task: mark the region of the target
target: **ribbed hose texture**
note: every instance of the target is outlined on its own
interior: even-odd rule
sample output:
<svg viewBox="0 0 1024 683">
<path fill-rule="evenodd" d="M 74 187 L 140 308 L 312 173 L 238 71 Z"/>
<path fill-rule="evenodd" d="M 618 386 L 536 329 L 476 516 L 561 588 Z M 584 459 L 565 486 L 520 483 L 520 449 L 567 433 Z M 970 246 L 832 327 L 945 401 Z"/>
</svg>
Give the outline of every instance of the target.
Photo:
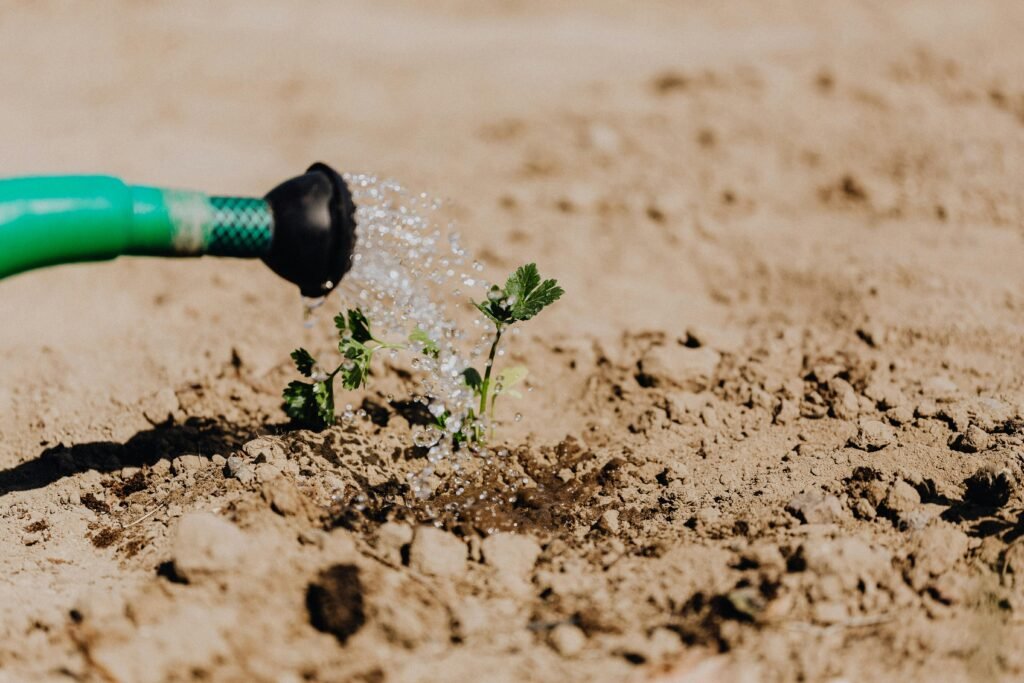
<svg viewBox="0 0 1024 683">
<path fill-rule="evenodd" d="M 209 200 L 213 210 L 212 224 L 209 231 L 206 249 L 207 254 L 218 256 L 243 257 L 261 257 L 266 254 L 270 247 L 273 234 L 273 216 L 267 202 L 258 198 L 211 196 Z"/>
</svg>

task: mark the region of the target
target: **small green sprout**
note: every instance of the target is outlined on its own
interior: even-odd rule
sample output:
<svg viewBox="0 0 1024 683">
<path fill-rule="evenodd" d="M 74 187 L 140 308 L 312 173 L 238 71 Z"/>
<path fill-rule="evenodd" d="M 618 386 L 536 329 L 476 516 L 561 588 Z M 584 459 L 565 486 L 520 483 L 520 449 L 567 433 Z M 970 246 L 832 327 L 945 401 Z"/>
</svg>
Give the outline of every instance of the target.
<svg viewBox="0 0 1024 683">
<path fill-rule="evenodd" d="M 520 396 L 514 387 L 526 378 L 528 371 L 525 366 L 511 366 L 495 374 L 495 362 L 502 333 L 513 324 L 531 319 L 546 307 L 560 298 L 564 292 L 554 279 L 542 280 L 534 262 L 518 268 L 507 280 L 504 287 L 492 286 L 485 302 L 473 303 L 495 326 L 494 337 L 483 373 L 472 367 L 466 368 L 462 374 L 464 383 L 470 388 L 477 403 L 476 408 L 469 411 L 464 427 L 452 436 L 457 444 L 485 445 L 488 436 L 480 426 L 478 418 L 486 416 L 492 420 L 497 399 L 502 394 Z M 404 345 L 383 342 L 373 336 L 369 320 L 358 307 L 335 317 L 334 322 L 339 335 L 338 349 L 344 360 L 332 371 L 326 373 L 311 354 L 301 347 L 291 354 L 297 371 L 312 382 L 292 381 L 283 393 L 285 413 L 297 421 L 320 426 L 334 424 L 334 379 L 340 375 L 343 388 L 353 390 L 364 386 L 369 375 L 373 354 L 382 349 L 406 349 Z M 441 347 L 424 330 L 417 328 L 408 336 L 411 346 L 429 358 L 438 359 Z M 446 411 L 435 418 L 437 427 L 443 431 L 451 414 Z"/>
<path fill-rule="evenodd" d="M 359 307 L 335 316 L 334 323 L 339 335 L 338 349 L 343 358 L 342 362 L 330 372 L 323 371 L 315 358 L 304 347 L 293 351 L 291 355 L 297 370 L 313 382 L 292 381 L 283 392 L 284 408 L 287 415 L 297 421 L 319 426 L 332 425 L 335 419 L 334 396 L 334 379 L 340 375 L 342 386 L 351 391 L 365 385 L 373 356 L 377 351 L 384 349 L 404 349 L 402 345 L 384 342 L 373 337 L 368 319 Z"/>
</svg>

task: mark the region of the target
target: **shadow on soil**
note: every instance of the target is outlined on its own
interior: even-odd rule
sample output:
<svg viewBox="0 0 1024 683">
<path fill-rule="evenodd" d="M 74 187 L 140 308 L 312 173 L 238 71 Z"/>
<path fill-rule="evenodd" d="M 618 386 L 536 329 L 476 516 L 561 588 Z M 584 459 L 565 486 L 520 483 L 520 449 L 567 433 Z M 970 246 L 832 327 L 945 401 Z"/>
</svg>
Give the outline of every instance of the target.
<svg viewBox="0 0 1024 683">
<path fill-rule="evenodd" d="M 244 428 L 206 418 L 193 417 L 181 424 L 167 424 L 139 432 L 123 443 L 101 441 L 69 446 L 60 445 L 43 450 L 37 457 L 9 469 L 0 471 L 0 497 L 11 492 L 43 488 L 65 477 L 86 471 L 111 472 L 126 467 L 150 466 L 161 460 L 169 460 L 188 454 L 210 457 L 217 453 L 224 454 L 238 448 L 257 434 L 254 428 Z"/>
</svg>

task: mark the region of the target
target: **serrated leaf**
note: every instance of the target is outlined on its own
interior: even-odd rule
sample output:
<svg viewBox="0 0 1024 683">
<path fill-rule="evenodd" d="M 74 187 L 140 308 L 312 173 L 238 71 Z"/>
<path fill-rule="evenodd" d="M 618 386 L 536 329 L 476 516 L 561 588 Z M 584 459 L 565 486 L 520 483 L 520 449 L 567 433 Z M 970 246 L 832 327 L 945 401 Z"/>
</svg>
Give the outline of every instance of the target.
<svg viewBox="0 0 1024 683">
<path fill-rule="evenodd" d="M 515 298 L 515 303 L 517 304 L 525 300 L 528 294 L 541 283 L 541 279 L 537 267 L 535 263 L 529 263 L 518 268 L 507 280 L 505 287 L 505 293 L 510 299 Z"/>
<path fill-rule="evenodd" d="M 565 293 L 554 278 L 542 281 L 535 263 L 531 263 L 520 267 L 508 280 L 505 287 L 505 292 L 508 297 L 511 321 L 525 321 L 537 315 L 541 310 L 561 297 Z"/>
<path fill-rule="evenodd" d="M 359 308 L 348 310 L 348 328 L 352 335 L 352 338 L 359 342 L 364 343 L 372 339 L 369 322 L 365 315 Z"/>
<path fill-rule="evenodd" d="M 292 381 L 283 392 L 284 408 L 287 415 L 297 421 L 321 426 L 332 424 L 334 420 L 333 388 L 330 382 L 321 382 L 309 383 L 298 381 Z"/>
<path fill-rule="evenodd" d="M 334 423 L 334 407 L 333 384 L 329 382 L 316 382 L 313 388 L 313 396 L 315 404 L 317 417 L 322 424 L 326 425 L 330 425 Z"/>
<path fill-rule="evenodd" d="M 305 348 L 300 348 L 292 351 L 291 356 L 298 371 L 303 375 L 307 377 L 311 377 L 313 373 L 313 369 L 317 362 Z"/>
<path fill-rule="evenodd" d="M 428 334 L 428 333 L 420 328 L 416 328 L 409 336 L 410 342 L 418 342 L 423 344 L 423 354 L 437 359 L 440 352 L 439 346 Z"/>
</svg>

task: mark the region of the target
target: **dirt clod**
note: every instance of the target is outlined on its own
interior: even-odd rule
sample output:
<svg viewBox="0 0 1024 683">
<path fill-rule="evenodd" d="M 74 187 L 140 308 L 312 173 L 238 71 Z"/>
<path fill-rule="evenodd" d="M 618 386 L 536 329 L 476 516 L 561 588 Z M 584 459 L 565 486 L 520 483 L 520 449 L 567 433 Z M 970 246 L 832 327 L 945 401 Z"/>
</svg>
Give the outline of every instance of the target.
<svg viewBox="0 0 1024 683">
<path fill-rule="evenodd" d="M 246 543 L 244 535 L 236 526 L 219 516 L 204 512 L 194 512 L 182 516 L 177 525 L 171 549 L 174 569 L 177 575 L 187 581 L 194 581 L 224 573 L 238 567 L 245 549 Z"/>
</svg>

